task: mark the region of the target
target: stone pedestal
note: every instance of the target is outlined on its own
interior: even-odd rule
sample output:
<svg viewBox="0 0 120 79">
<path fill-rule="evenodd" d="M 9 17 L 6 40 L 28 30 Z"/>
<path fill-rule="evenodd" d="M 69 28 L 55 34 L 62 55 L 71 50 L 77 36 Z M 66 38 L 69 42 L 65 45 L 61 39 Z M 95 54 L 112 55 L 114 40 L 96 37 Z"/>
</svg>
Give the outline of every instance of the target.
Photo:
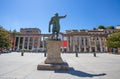
<svg viewBox="0 0 120 79">
<path fill-rule="evenodd" d="M 60 45 L 61 41 L 53 40 L 49 40 L 45 41 L 47 42 L 47 59 L 45 60 L 45 64 L 62 64 L 63 62 L 62 58 L 61 57 Z"/>
<path fill-rule="evenodd" d="M 43 62 L 45 63 L 42 63 L 37 66 L 37 70 L 68 70 L 69 68 L 68 64 L 64 62 L 63 61 L 61 57 L 60 45 L 61 41 L 57 40 L 46 40 L 47 46 L 47 57 L 45 61 Z"/>
<path fill-rule="evenodd" d="M 43 63 L 39 64 L 38 63 L 37 70 L 69 70 L 69 68 L 68 64 L 64 62 L 65 63 L 59 64 L 47 64 Z"/>
</svg>

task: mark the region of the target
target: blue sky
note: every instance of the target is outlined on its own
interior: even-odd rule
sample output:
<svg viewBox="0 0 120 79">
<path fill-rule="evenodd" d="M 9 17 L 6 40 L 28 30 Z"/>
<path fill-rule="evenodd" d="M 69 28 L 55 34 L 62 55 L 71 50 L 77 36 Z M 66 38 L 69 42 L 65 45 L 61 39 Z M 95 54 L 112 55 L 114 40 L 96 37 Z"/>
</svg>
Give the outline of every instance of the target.
<svg viewBox="0 0 120 79">
<path fill-rule="evenodd" d="M 120 25 L 120 0 L 0 0 L 0 25 L 4 27 L 5 29 L 10 30 L 10 29 L 12 30 L 16 29 L 18 32 L 20 29 L 21 28 L 37 28 L 41 29 L 42 33 L 48 33 L 48 24 L 50 20 L 50 19 L 56 12 L 60 14 L 58 15 L 65 15 L 66 13 L 67 17 L 65 19 L 61 19 L 60 23 L 61 25 L 61 32 L 65 32 L 65 30 L 69 30 L 76 29 L 80 30 L 81 29 L 89 29 L 87 30 L 93 29 L 93 28 L 98 26 L 99 25 L 109 26 L 111 25 L 115 26 Z"/>
</svg>

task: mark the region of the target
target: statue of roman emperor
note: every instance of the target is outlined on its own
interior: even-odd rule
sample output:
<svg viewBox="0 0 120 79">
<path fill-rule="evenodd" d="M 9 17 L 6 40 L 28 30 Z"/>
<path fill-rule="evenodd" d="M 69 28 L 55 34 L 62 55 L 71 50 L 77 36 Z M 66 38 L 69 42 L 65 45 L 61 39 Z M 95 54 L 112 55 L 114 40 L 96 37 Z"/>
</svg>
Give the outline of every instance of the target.
<svg viewBox="0 0 120 79">
<path fill-rule="evenodd" d="M 54 39 L 58 39 L 58 37 L 60 30 L 60 21 L 59 23 L 60 19 L 67 17 L 65 16 L 67 15 L 61 16 L 60 17 L 58 13 L 56 13 L 51 19 L 49 23 L 49 32 L 51 32 L 50 27 L 52 24 L 52 37 L 50 38 Z"/>
</svg>

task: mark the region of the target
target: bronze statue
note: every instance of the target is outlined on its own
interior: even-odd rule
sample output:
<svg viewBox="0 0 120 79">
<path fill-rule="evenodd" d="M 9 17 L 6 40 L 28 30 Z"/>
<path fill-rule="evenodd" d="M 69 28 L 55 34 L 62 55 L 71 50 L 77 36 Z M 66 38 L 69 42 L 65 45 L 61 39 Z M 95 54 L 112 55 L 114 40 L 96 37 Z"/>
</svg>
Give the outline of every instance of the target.
<svg viewBox="0 0 120 79">
<path fill-rule="evenodd" d="M 51 24 L 53 26 L 52 31 L 52 37 L 50 38 L 54 39 L 58 39 L 58 37 L 60 30 L 60 25 L 59 21 L 61 18 L 65 18 L 66 16 L 67 15 L 63 16 L 59 16 L 57 12 L 51 19 L 49 23 L 49 32 L 51 32 L 50 28 Z"/>
</svg>

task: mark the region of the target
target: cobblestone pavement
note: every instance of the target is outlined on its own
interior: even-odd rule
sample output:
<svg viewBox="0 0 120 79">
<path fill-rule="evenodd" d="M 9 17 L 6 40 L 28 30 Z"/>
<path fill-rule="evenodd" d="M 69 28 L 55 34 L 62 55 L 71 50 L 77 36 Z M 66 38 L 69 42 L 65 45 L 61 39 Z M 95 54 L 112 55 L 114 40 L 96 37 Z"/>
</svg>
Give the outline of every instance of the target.
<svg viewBox="0 0 120 79">
<path fill-rule="evenodd" d="M 120 71 L 120 55 L 108 54 L 107 53 L 97 54 L 97 57 L 94 57 L 93 54 L 88 53 L 86 54 L 79 54 L 79 56 L 77 57 L 75 57 L 75 54 L 73 54 L 63 53 L 62 56 L 63 60 L 69 64 L 70 69 L 68 71 L 54 70 L 37 70 L 37 65 L 44 61 L 46 58 L 43 53 L 25 53 L 24 56 L 21 56 L 21 54 L 16 52 L 13 53 L 3 54 L 0 55 L 0 79 L 92 79 L 119 79 Z"/>
</svg>

